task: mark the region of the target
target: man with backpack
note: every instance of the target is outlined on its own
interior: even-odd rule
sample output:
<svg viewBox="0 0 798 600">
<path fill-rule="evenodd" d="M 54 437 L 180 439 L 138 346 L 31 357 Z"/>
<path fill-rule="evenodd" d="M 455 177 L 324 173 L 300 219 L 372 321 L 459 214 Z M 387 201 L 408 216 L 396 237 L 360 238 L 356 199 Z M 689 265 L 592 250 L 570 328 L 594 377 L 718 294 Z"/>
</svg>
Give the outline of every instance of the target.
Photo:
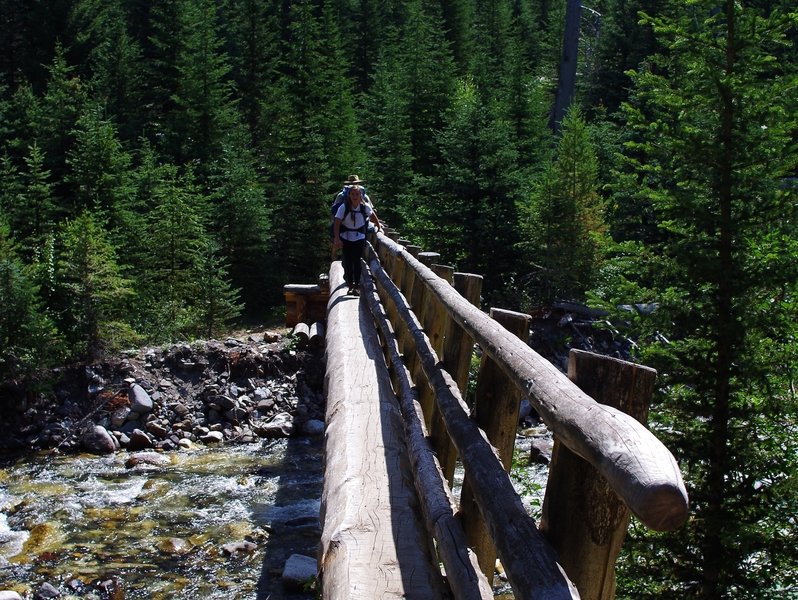
<svg viewBox="0 0 798 600">
<path fill-rule="evenodd" d="M 349 177 L 343 192 L 344 198 L 335 211 L 333 225 L 333 249 L 343 248 L 343 257 L 344 279 L 348 286 L 348 295 L 359 295 L 358 289 L 361 273 L 361 259 L 365 245 L 369 222 L 374 223 L 376 230 L 380 229 L 381 225 L 371 205 L 364 202 L 365 191 L 362 185 L 363 181 L 355 175 Z"/>
</svg>

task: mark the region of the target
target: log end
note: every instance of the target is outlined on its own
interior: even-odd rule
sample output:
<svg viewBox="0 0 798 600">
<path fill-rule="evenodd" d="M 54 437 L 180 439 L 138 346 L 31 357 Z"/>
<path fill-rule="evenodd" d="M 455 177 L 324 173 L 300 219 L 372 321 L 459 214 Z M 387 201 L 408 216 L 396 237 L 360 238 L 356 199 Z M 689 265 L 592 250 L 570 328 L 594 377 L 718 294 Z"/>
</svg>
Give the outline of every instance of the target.
<svg viewBox="0 0 798 600">
<path fill-rule="evenodd" d="M 647 487 L 645 497 L 636 503 L 639 508 L 633 511 L 643 524 L 656 531 L 666 532 L 675 530 L 686 522 L 689 512 L 689 502 L 685 488 L 681 485 L 674 485 L 672 481 L 664 484 Z"/>
</svg>

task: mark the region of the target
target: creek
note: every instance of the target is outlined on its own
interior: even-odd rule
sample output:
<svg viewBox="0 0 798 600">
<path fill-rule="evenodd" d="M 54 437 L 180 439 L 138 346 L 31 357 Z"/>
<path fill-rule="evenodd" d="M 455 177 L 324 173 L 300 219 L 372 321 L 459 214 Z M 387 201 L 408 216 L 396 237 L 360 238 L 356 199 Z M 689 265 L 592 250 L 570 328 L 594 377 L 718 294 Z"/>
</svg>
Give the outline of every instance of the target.
<svg viewBox="0 0 798 600">
<path fill-rule="evenodd" d="M 86 455 L 39 455 L 0 463 L 0 590 L 13 590 L 30 599 L 47 583 L 62 593 L 60 598 L 169 599 L 313 599 L 312 591 L 286 591 L 281 581 L 282 568 L 292 553 L 315 557 L 319 538 L 319 503 L 322 485 L 323 441 L 321 437 L 298 437 L 234 446 L 165 453 L 169 464 L 126 467 L 127 451 L 101 457 Z"/>
</svg>

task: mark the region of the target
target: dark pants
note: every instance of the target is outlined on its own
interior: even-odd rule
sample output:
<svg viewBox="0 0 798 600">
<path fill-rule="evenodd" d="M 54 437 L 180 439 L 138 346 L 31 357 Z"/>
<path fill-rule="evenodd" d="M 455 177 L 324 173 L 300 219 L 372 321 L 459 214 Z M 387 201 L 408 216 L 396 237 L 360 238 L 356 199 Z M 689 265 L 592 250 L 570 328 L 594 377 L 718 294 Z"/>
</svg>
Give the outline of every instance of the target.
<svg viewBox="0 0 798 600">
<path fill-rule="evenodd" d="M 343 264 L 345 281 L 350 288 L 359 285 L 361 274 L 361 259 L 365 246 L 365 239 L 353 242 L 347 241 L 342 239 L 343 249 L 343 256 L 342 260 Z"/>
</svg>

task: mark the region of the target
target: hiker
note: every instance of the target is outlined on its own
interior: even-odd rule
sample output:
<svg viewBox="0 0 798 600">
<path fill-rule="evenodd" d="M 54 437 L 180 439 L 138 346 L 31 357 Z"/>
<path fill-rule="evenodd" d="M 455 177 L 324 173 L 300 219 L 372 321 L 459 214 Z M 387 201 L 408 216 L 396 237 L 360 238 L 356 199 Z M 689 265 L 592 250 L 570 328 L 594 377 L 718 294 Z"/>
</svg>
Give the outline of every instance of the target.
<svg viewBox="0 0 798 600">
<path fill-rule="evenodd" d="M 372 207 L 363 201 L 365 192 L 356 176 L 351 176 L 348 181 L 352 181 L 346 194 L 346 199 L 339 206 L 334 216 L 333 231 L 333 249 L 343 248 L 343 255 L 344 279 L 348 286 L 347 295 L 359 295 L 358 289 L 361 272 L 361 258 L 363 253 L 369 222 L 373 223 L 377 231 L 382 227 Z"/>
</svg>

